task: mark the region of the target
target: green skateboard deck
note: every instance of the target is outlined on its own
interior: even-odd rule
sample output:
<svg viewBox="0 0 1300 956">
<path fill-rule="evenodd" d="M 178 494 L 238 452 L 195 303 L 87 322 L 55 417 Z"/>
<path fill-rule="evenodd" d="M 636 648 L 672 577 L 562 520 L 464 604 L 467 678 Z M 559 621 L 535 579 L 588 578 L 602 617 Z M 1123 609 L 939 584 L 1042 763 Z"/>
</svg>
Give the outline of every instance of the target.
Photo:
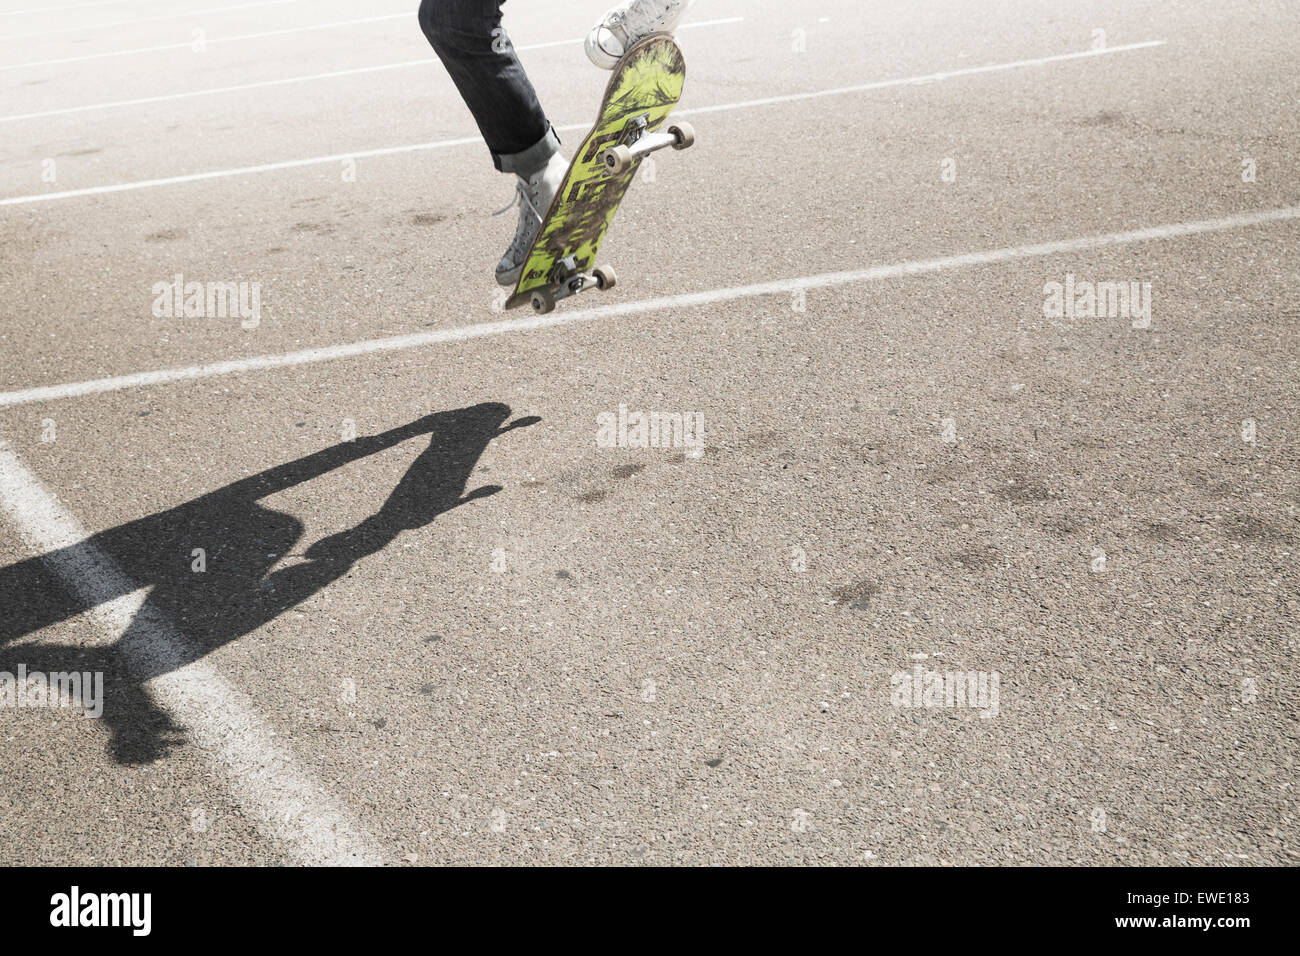
<svg viewBox="0 0 1300 956">
<path fill-rule="evenodd" d="M 653 34 L 632 46 L 613 69 L 595 125 L 576 150 L 564 180 L 545 215 L 514 290 L 504 305 L 510 309 L 530 302 L 538 312 L 550 312 L 556 301 L 591 287 L 608 288 L 615 284 L 613 269 L 595 263 L 604 235 L 645 154 L 662 147 L 687 148 L 695 137 L 688 124 L 678 124 L 665 133 L 657 132 L 682 95 L 685 75 L 685 63 L 676 42 L 668 34 Z"/>
</svg>

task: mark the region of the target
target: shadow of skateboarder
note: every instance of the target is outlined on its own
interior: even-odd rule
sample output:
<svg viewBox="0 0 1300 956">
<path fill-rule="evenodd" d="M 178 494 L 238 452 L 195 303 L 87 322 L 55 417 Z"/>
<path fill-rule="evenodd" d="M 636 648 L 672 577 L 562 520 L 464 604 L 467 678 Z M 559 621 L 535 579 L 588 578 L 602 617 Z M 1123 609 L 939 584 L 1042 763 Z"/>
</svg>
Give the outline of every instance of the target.
<svg viewBox="0 0 1300 956">
<path fill-rule="evenodd" d="M 179 506 L 102 531 L 77 544 L 0 568 L 0 594 L 5 596 L 0 621 L 0 672 L 14 672 L 20 663 L 30 672 L 103 671 L 107 685 L 102 718 L 110 730 L 109 754 L 120 763 L 141 763 L 160 758 L 183 740 L 183 731 L 150 698 L 147 681 L 194 661 L 266 624 L 346 574 L 359 560 L 379 552 L 403 531 L 421 528 L 453 508 L 501 491 L 498 485 L 465 490 L 485 448 L 496 436 L 541 420 L 530 416 L 504 425 L 511 411 L 502 403 L 487 403 L 433 414 L 383 433 L 339 444 L 248 477 Z M 314 542 L 296 563 L 272 569 L 299 544 L 305 526 L 298 518 L 266 506 L 262 499 L 423 434 L 430 439 L 378 511 L 352 527 Z M 131 625 L 111 646 L 95 647 L 17 641 L 46 627 L 142 589 L 150 589 Z M 145 642 L 135 623 L 162 618 L 180 637 L 177 647 L 160 654 L 128 642 Z M 201 547 L 206 555 L 202 574 L 192 568 L 192 553 Z"/>
</svg>

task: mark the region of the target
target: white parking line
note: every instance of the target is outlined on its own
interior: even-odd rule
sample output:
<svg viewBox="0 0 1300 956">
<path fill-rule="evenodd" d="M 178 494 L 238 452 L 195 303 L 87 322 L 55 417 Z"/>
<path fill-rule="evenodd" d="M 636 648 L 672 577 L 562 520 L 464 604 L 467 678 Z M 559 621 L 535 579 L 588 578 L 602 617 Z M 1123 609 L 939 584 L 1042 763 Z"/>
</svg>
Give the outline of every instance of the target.
<svg viewBox="0 0 1300 956">
<path fill-rule="evenodd" d="M 458 139 L 406 146 L 381 148 L 351 153 L 272 163 L 234 169 L 192 174 L 107 186 L 95 187 L 38 195 L 16 197 L 0 200 L 0 206 L 15 205 L 44 201 L 114 193 L 156 187 L 310 166 L 410 152 L 483 143 L 481 135 Z M 562 131 L 579 127 L 556 127 Z"/>
<path fill-rule="evenodd" d="M 133 106 L 212 95 L 230 93 L 354 75 L 417 67 L 432 68 L 438 63 L 432 56 L 414 60 L 373 66 L 348 69 L 303 76 L 263 81 L 192 91 L 54 109 L 31 113 L 0 116 L 0 123 Z"/>
<path fill-rule="evenodd" d="M 870 91 L 899 86 L 919 85 L 957 78 L 1083 59 L 1114 53 L 1158 47 L 1167 44 L 1166 40 L 1152 40 L 1119 46 L 1062 54 L 998 64 L 994 64 L 933 73 L 914 77 L 882 81 L 805 93 L 783 95 L 709 107 L 699 107 L 679 112 L 705 113 L 729 109 L 746 108 Z"/>
<path fill-rule="evenodd" d="M 183 638 L 146 598 L 146 589 L 136 587 L 71 514 L 65 511 L 4 442 L 0 442 L 0 513 L 89 610 L 88 614 L 120 649 L 128 666 L 142 674 L 158 674 L 146 684 L 155 701 L 172 713 L 225 779 L 231 793 L 256 821 L 265 836 L 285 844 L 296 862 L 311 865 L 376 865 L 383 862 L 382 850 L 318 784 L 296 766 L 292 756 L 275 742 L 272 733 L 247 697 L 201 661 L 189 662 Z"/>
<path fill-rule="evenodd" d="M 63 399 L 169 383 L 338 360 L 358 356 L 542 329 L 569 324 L 670 309 L 685 309 L 758 296 L 891 279 L 1016 260 L 1090 250 L 1115 245 L 1162 240 L 1300 219 L 1300 206 L 1290 206 L 1227 217 L 1174 224 L 930 259 L 908 261 L 858 270 L 835 272 L 670 296 L 601 307 L 471 325 L 278 354 L 262 356 L 0 393 L 0 407 Z"/>
<path fill-rule="evenodd" d="M 19 34 L 0 36 L 0 42 L 21 39 L 26 39 L 70 33 L 105 30 L 123 26 L 154 22 L 171 19 L 276 5 L 283 5 L 301 2 L 301 0 L 257 0 L 252 2 L 228 6 L 213 7 L 184 11 L 179 11 L 155 16 L 96 24 L 80 24 L 70 27 Z"/>
<path fill-rule="evenodd" d="M 242 91 L 400 69 L 417 68 L 440 68 L 435 57 L 431 55 L 419 59 L 273 80 L 261 81 L 215 88 L 55 109 L 0 117 L 0 123 L 107 109 L 128 107 L 152 103 Z M 584 38 L 572 39 L 539 43 L 516 47 L 517 53 L 584 43 Z M 714 20 L 698 21 L 681 25 L 678 30 L 722 25 L 743 22 L 744 17 L 729 17 Z"/>
<path fill-rule="evenodd" d="M 412 11 L 350 20 L 300 26 L 256 33 L 224 37 L 205 37 L 203 41 L 205 46 L 305 32 L 391 20 L 401 18 L 415 20 L 415 15 Z M 15 64 L 0 65 L 0 71 L 56 65 L 144 53 L 194 48 L 195 40 L 185 42 L 106 52 Z"/>
<path fill-rule="evenodd" d="M 0 207 L 99 195 L 231 177 L 359 159 L 438 149 L 483 142 L 480 136 L 374 149 L 168 177 L 134 182 L 4 198 L 0 200 Z M 1122 46 L 963 69 L 839 88 L 678 110 L 673 115 L 678 116 L 758 107 L 876 90 L 889 87 L 921 84 L 968 76 L 1093 57 L 1163 45 L 1166 41 L 1156 40 Z M 555 126 L 560 131 L 588 130 L 590 122 Z"/>
</svg>

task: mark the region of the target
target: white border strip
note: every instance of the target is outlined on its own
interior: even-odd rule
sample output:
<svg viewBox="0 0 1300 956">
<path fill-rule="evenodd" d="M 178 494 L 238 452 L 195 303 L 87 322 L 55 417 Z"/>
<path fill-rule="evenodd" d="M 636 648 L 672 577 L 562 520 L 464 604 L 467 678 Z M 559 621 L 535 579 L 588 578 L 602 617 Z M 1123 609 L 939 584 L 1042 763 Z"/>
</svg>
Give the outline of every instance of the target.
<svg viewBox="0 0 1300 956">
<path fill-rule="evenodd" d="M 464 138 L 373 149 L 350 153 L 344 153 L 118 184 L 19 196 L 0 199 L 0 207 L 107 194 L 223 178 L 366 158 L 430 150 L 482 142 L 480 135 Z M 1085 58 L 1163 45 L 1166 41 L 1156 40 L 1123 46 L 963 69 L 908 78 L 717 105 L 676 110 L 673 115 L 680 116 L 772 105 L 876 90 L 889 87 L 921 84 L 960 77 Z M 590 129 L 589 122 L 556 126 L 559 132 Z"/>
<path fill-rule="evenodd" d="M 384 861 L 381 849 L 316 782 L 296 767 L 292 756 L 274 741 L 272 730 L 257 713 L 252 701 L 202 661 L 190 661 L 184 639 L 146 598 L 147 588 L 138 588 L 92 540 L 87 532 L 31 474 L 4 441 L 0 441 L 0 511 L 29 547 L 38 554 L 89 609 L 88 614 L 110 639 L 117 642 L 128 666 L 141 674 L 159 674 L 147 682 L 155 701 L 172 713 L 224 776 L 234 797 L 249 811 L 266 837 L 285 843 L 296 861 L 308 865 L 378 865 Z"/>
<path fill-rule="evenodd" d="M 301 365 L 548 328 L 568 324 L 671 309 L 683 309 L 772 294 L 883 280 L 1131 243 L 1162 240 L 1300 219 L 1300 205 L 1213 219 L 1165 225 L 923 260 L 915 260 L 864 269 L 820 274 L 651 299 L 575 311 L 471 325 L 278 354 L 262 356 L 0 393 L 0 407 L 63 399 L 169 383 Z"/>
<path fill-rule="evenodd" d="M 0 16 L 15 16 L 22 15 L 56 13 L 69 10 L 111 5 L 119 5 L 130 0 L 90 0 L 90 2 L 67 4 L 55 7 L 39 7 L 27 8 L 11 11 L 0 11 Z"/>
</svg>

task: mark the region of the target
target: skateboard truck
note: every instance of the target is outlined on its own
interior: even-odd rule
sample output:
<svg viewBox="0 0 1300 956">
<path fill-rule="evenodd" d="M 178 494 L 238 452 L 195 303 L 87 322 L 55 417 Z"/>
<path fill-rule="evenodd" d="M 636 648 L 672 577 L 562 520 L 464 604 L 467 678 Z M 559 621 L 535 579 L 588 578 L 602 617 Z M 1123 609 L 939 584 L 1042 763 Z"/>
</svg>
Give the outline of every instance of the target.
<svg viewBox="0 0 1300 956">
<path fill-rule="evenodd" d="M 689 148 L 696 141 L 693 127 L 685 121 L 668 127 L 667 132 L 647 132 L 646 114 L 640 114 L 629 119 L 618 144 L 604 151 L 601 156 L 606 175 L 619 175 L 631 169 L 634 163 L 652 152 L 668 147 L 678 150 Z"/>
<path fill-rule="evenodd" d="M 535 290 L 530 297 L 530 303 L 537 314 L 546 314 L 553 310 L 558 300 L 578 293 L 593 285 L 602 291 L 613 287 L 618 279 L 613 268 L 604 264 L 587 271 L 581 269 L 575 256 L 569 256 L 556 262 L 547 278 L 547 286 Z"/>
</svg>

